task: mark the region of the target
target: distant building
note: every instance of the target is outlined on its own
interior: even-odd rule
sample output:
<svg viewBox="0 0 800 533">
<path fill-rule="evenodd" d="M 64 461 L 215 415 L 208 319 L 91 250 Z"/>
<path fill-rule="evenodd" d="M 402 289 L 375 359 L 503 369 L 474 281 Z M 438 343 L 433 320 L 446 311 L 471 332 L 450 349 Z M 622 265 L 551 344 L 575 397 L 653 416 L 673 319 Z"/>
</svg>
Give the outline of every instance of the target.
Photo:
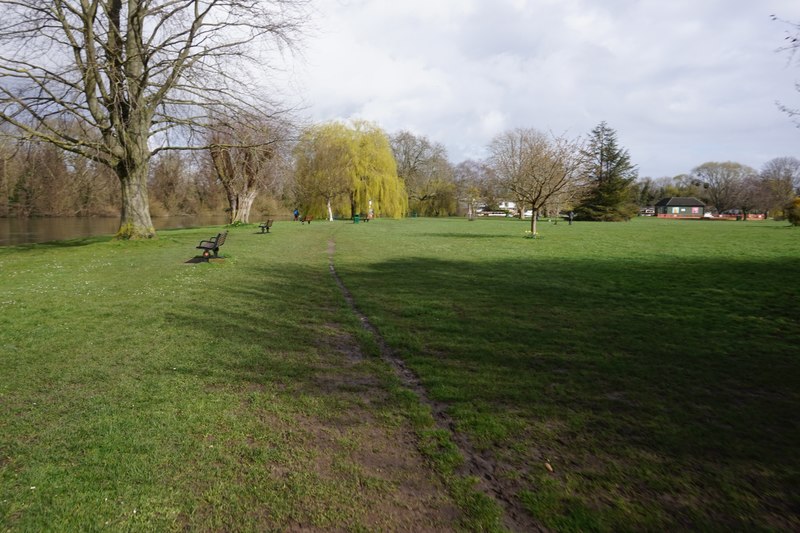
<svg viewBox="0 0 800 533">
<path fill-rule="evenodd" d="M 703 217 L 705 212 L 705 203 L 694 197 L 669 197 L 661 200 L 655 204 L 656 216 L 660 218 L 692 218 L 699 219 Z"/>
</svg>

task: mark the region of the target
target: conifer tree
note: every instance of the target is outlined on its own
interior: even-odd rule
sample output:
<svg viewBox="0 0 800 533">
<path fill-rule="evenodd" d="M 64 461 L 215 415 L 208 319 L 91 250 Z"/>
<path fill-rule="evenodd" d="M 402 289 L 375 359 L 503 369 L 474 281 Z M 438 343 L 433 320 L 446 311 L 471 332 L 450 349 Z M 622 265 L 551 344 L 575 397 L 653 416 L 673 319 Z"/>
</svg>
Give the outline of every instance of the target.
<svg viewBox="0 0 800 533">
<path fill-rule="evenodd" d="M 616 132 L 603 121 L 593 129 L 587 145 L 583 152 L 587 162 L 587 178 L 591 185 L 586 195 L 575 210 L 578 217 L 585 220 L 610 221 L 628 220 L 637 213 L 638 208 L 634 201 L 635 195 L 634 183 L 637 177 L 637 169 L 630 161 L 630 157 L 627 150 L 619 147 L 617 143 Z"/>
</svg>

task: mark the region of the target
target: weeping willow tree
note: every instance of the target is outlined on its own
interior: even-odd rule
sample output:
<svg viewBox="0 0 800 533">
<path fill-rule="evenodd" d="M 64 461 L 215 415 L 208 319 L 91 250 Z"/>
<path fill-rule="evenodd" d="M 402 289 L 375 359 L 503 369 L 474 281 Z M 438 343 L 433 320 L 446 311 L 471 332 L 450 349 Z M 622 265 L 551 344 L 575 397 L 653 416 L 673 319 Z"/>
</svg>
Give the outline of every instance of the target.
<svg viewBox="0 0 800 533">
<path fill-rule="evenodd" d="M 334 207 L 338 207 L 351 189 L 351 180 L 347 172 L 348 162 L 353 158 L 350 143 L 346 142 L 350 132 L 343 123 L 328 123 L 307 128 L 302 134 L 295 148 L 295 194 L 304 213 L 320 217 L 324 211 L 327 219 L 333 221 Z"/>
<path fill-rule="evenodd" d="M 386 134 L 377 126 L 368 122 L 358 121 L 351 125 L 335 122 L 313 126 L 304 132 L 295 150 L 296 164 L 296 194 L 308 214 L 323 215 L 332 221 L 334 213 L 353 217 L 357 214 L 372 209 L 376 215 L 395 218 L 403 217 L 407 210 L 407 197 L 404 184 L 397 174 L 396 164 Z"/>
<path fill-rule="evenodd" d="M 371 207 L 377 215 L 399 218 L 407 213 L 408 200 L 403 181 L 398 177 L 396 163 L 387 135 L 376 125 L 363 121 L 359 121 L 354 124 L 352 140 L 356 156 L 351 160 L 350 175 L 353 185 L 350 192 L 351 217 L 360 212 L 365 212 Z"/>
</svg>

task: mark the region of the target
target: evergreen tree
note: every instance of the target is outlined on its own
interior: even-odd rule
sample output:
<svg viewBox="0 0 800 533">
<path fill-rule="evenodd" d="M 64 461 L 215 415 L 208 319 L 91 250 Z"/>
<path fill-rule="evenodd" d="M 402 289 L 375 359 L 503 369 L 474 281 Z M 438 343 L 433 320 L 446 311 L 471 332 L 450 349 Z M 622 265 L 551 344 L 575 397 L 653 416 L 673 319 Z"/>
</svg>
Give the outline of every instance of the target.
<svg viewBox="0 0 800 533">
<path fill-rule="evenodd" d="M 587 178 L 591 185 L 587 194 L 575 210 L 578 217 L 585 220 L 610 221 L 627 220 L 636 215 L 639 207 L 635 204 L 637 169 L 631 163 L 628 151 L 618 146 L 615 132 L 604 121 L 592 130 L 588 145 L 582 152 L 587 161 Z"/>
</svg>

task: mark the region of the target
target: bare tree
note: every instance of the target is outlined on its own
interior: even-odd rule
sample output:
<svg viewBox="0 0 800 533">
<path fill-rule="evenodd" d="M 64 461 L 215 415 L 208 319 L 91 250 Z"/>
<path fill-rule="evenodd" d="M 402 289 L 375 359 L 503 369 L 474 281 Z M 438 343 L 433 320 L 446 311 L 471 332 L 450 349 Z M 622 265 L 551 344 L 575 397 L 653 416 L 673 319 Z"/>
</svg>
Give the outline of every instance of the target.
<svg viewBox="0 0 800 533">
<path fill-rule="evenodd" d="M 783 205 L 796 195 L 800 194 L 800 159 L 793 157 L 777 157 L 764 164 L 760 173 L 761 179 L 768 183 L 770 188 L 775 196 L 775 205 Z"/>
<path fill-rule="evenodd" d="M 404 130 L 391 136 L 390 143 L 397 165 L 398 176 L 403 179 L 409 198 L 409 206 L 411 210 L 427 215 L 450 214 L 455 211 L 457 204 L 456 187 L 454 181 L 454 171 L 448 160 L 445 147 L 440 143 L 431 142 L 427 137 L 416 135 Z"/>
<path fill-rule="evenodd" d="M 458 188 L 458 194 L 459 200 L 467 209 L 467 216 L 470 220 L 474 219 L 478 212 L 478 208 L 479 204 L 485 204 L 490 201 L 494 196 L 492 193 L 493 189 L 494 175 L 489 166 L 482 162 L 467 159 L 456 165 L 453 171 L 453 177 Z"/>
<path fill-rule="evenodd" d="M 303 0 L 0 0 L 0 120 L 9 122 L 25 135 L 95 160 L 112 169 L 121 184 L 121 211 L 119 238 L 149 238 L 155 235 L 149 212 L 147 189 L 148 167 L 151 156 L 164 149 L 192 147 L 192 128 L 203 123 L 208 106 L 239 109 L 250 114 L 264 114 L 255 94 L 244 88 L 259 85 L 247 79 L 253 65 L 263 69 L 262 44 L 280 47 L 292 44 L 303 19 Z"/>
<path fill-rule="evenodd" d="M 707 162 L 693 169 L 692 173 L 702 184 L 706 190 L 710 203 L 720 212 L 739 207 L 742 202 L 741 197 L 746 178 L 758 174 L 751 167 L 734 162 Z"/>
<path fill-rule="evenodd" d="M 533 129 L 517 129 L 503 133 L 493 139 L 489 147 L 490 161 L 498 177 L 513 194 L 532 209 L 531 232 L 534 237 L 537 233 L 537 215 L 549 202 L 557 198 L 561 201 L 567 201 L 577 196 L 585 187 L 584 168 L 586 164 L 586 157 L 578 141 L 546 134 Z"/>
<path fill-rule="evenodd" d="M 511 183 L 521 181 L 525 176 L 529 158 L 528 141 L 531 137 L 539 134 L 536 130 L 518 128 L 512 131 L 507 131 L 496 136 L 491 142 L 489 148 L 490 154 L 489 161 L 498 178 L 498 182 L 508 194 L 513 194 L 520 219 L 524 219 L 524 198 L 511 188 Z"/>
<path fill-rule="evenodd" d="M 0 136 L 0 216 L 9 216 L 11 213 L 11 206 L 10 202 L 13 189 L 16 182 L 15 176 L 18 174 L 19 161 L 22 158 L 18 157 L 19 151 L 19 143 L 12 142 L 6 137 Z"/>
<path fill-rule="evenodd" d="M 796 59 L 800 46 L 800 23 L 793 23 L 779 18 L 773 14 L 772 19 L 788 26 L 784 39 L 786 44 L 778 49 L 779 52 L 787 52 L 790 56 L 790 60 Z M 778 107 L 787 114 L 800 126 L 800 121 L 797 120 L 800 116 L 800 109 L 783 104 L 779 101 Z M 795 86 L 800 93 L 800 83 L 796 83 Z"/>
<path fill-rule="evenodd" d="M 498 210 L 502 187 L 492 167 L 485 161 L 465 160 L 454 167 L 454 178 L 456 182 L 460 199 L 467 206 L 467 215 L 471 218 L 477 215 L 479 204 L 490 210 Z"/>
<path fill-rule="evenodd" d="M 766 198 L 767 198 L 767 192 L 763 182 L 757 174 L 753 173 L 745 176 L 739 184 L 736 205 L 741 212 L 744 220 L 747 220 L 751 212 L 756 211 L 764 211 L 768 210 Z"/>
<path fill-rule="evenodd" d="M 151 174 L 149 184 L 151 213 L 156 216 L 160 213 L 165 215 L 187 214 L 190 210 L 190 202 L 187 201 L 191 194 L 192 182 L 188 172 L 188 159 L 187 154 L 179 152 L 165 152 L 155 157 L 151 163 Z"/>
<path fill-rule="evenodd" d="M 286 144 L 288 140 L 288 126 L 277 121 L 263 124 L 259 129 L 240 127 L 240 123 L 223 126 L 216 124 L 210 129 L 208 142 L 210 156 L 216 176 L 224 188 L 228 202 L 231 223 L 249 223 L 250 212 L 258 194 L 270 190 L 275 191 L 279 188 L 281 177 L 286 174 Z"/>
</svg>

